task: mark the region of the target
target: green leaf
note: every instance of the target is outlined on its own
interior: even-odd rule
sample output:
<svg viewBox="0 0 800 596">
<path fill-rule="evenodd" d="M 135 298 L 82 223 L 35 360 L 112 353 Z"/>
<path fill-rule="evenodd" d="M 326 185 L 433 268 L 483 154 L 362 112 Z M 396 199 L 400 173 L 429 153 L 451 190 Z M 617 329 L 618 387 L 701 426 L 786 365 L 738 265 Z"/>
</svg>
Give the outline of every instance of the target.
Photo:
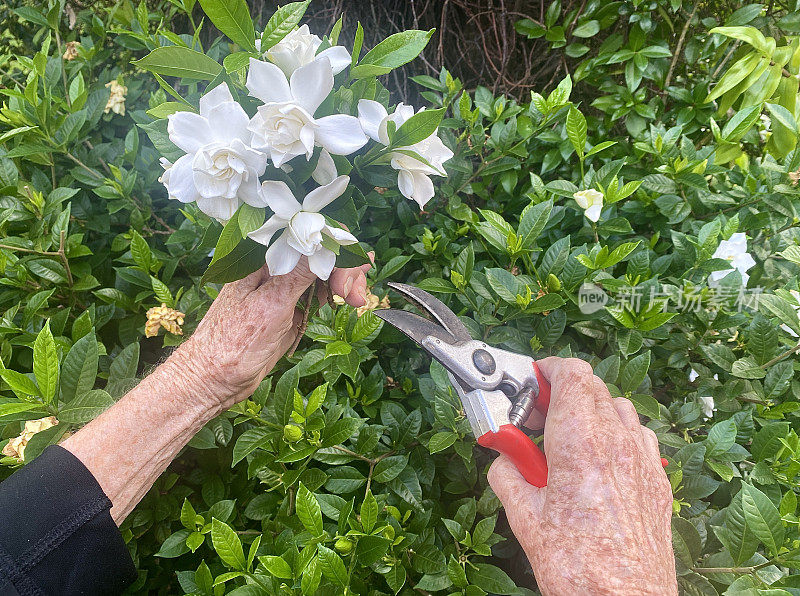
<svg viewBox="0 0 800 596">
<path fill-rule="evenodd" d="M 408 455 L 395 455 L 381 459 L 374 468 L 373 478 L 378 482 L 390 482 L 399 476 L 408 465 Z"/>
<path fill-rule="evenodd" d="M 766 373 L 755 361 L 750 355 L 736 360 L 732 365 L 731 374 L 738 377 L 748 379 L 756 379 L 763 378 Z"/>
<path fill-rule="evenodd" d="M 381 559 L 386 553 L 391 545 L 391 541 L 384 536 L 363 536 L 359 538 L 355 551 L 355 555 L 360 565 L 367 566 L 371 565 Z"/>
<path fill-rule="evenodd" d="M 265 52 L 281 40 L 298 25 L 299 21 L 305 13 L 310 0 L 306 0 L 301 2 L 295 2 L 287 4 L 279 8 L 270 18 L 261 36 L 261 53 Z"/>
<path fill-rule="evenodd" d="M 770 103 L 766 103 L 765 105 L 768 110 L 775 121 L 779 122 L 783 126 L 796 135 L 798 131 L 797 123 L 792 113 L 784 107 L 782 105 Z"/>
<path fill-rule="evenodd" d="M 0 376 L 9 386 L 16 395 L 21 398 L 25 398 L 31 396 L 41 397 L 41 394 L 36 384 L 27 376 L 16 371 L 5 369 L 0 370 Z M 34 403 L 31 407 L 37 407 Z"/>
<path fill-rule="evenodd" d="M 376 68 L 362 71 L 372 73 L 367 76 L 373 76 L 387 73 L 393 69 L 408 63 L 419 55 L 427 44 L 434 31 L 432 28 L 430 31 L 409 30 L 394 34 L 381 42 L 372 49 L 360 60 L 358 68 L 369 65 Z M 359 74 L 353 68 L 353 77 Z"/>
<path fill-rule="evenodd" d="M 360 518 L 362 526 L 365 532 L 370 533 L 377 522 L 377 518 L 379 511 L 377 502 L 371 491 L 367 490 L 366 494 L 360 509 Z"/>
<path fill-rule="evenodd" d="M 467 577 L 470 583 L 490 593 L 504 595 L 517 593 L 517 587 L 513 580 L 502 570 L 496 566 L 485 563 L 475 563 L 467 567 Z"/>
<path fill-rule="evenodd" d="M 162 75 L 201 80 L 212 80 L 224 70 L 220 64 L 206 55 L 191 49 L 179 46 L 165 46 L 157 48 L 141 59 L 131 62 L 135 65 L 143 69 Z"/>
<path fill-rule="evenodd" d="M 115 403 L 114 399 L 104 390 L 96 389 L 78 395 L 68 403 L 68 405 L 59 411 L 58 417 L 60 421 L 69 423 L 80 424 L 88 422 L 95 418 Z"/>
<path fill-rule="evenodd" d="M 260 556 L 258 558 L 260 563 L 265 567 L 267 571 L 275 577 L 283 579 L 291 579 L 293 576 L 292 570 L 289 564 L 282 557 L 276 556 Z"/>
<path fill-rule="evenodd" d="M 755 535 L 769 550 L 772 556 L 777 556 L 779 548 L 783 545 L 785 531 L 778 509 L 770 499 L 763 492 L 751 485 L 744 483 L 742 487 L 742 505 L 747 526 Z"/>
<path fill-rule="evenodd" d="M 758 305 L 760 311 L 767 315 L 777 317 L 781 323 L 786 325 L 797 334 L 800 335 L 800 322 L 797 311 L 785 300 L 779 296 L 772 294 L 763 294 L 759 296 Z"/>
<path fill-rule="evenodd" d="M 14 402 L 10 403 L 6 403 L 0 404 L 0 417 L 26 412 L 40 408 L 41 404 L 22 402 Z"/>
<path fill-rule="evenodd" d="M 553 201 L 549 200 L 538 204 L 530 204 L 523 210 L 517 232 L 522 239 L 522 244 L 524 248 L 533 249 L 536 240 L 549 219 L 553 206 Z"/>
<path fill-rule="evenodd" d="M 257 449 L 267 446 L 272 438 L 272 433 L 264 428 L 259 427 L 246 430 L 237 440 L 233 450 L 231 465 L 233 467 L 248 455 Z"/>
<path fill-rule="evenodd" d="M 33 351 L 33 371 L 42 397 L 45 403 L 51 403 L 55 395 L 58 384 L 59 372 L 58 356 L 54 339 L 50 329 L 49 319 L 35 339 Z"/>
<path fill-rule="evenodd" d="M 354 435 L 359 428 L 363 425 L 363 420 L 356 418 L 343 418 L 326 427 L 323 433 L 321 445 L 323 448 L 341 444 Z"/>
<path fill-rule="evenodd" d="M 702 540 L 695 526 L 689 521 L 677 516 L 672 516 L 672 539 L 673 549 L 678 560 L 687 567 L 692 567 L 702 552 Z"/>
<path fill-rule="evenodd" d="M 392 138 L 390 148 L 407 147 L 415 144 L 429 137 L 436 132 L 444 114 L 444 108 L 438 109 L 422 110 L 412 116 L 399 127 Z"/>
<path fill-rule="evenodd" d="M 152 258 L 151 250 L 149 246 L 142 236 L 136 230 L 131 230 L 131 240 L 130 249 L 132 258 L 141 269 L 146 272 L 149 272 L 151 264 Z"/>
<path fill-rule="evenodd" d="M 754 27 L 738 26 L 733 27 L 716 27 L 711 29 L 710 33 L 723 35 L 730 38 L 738 39 L 747 43 L 764 54 L 770 57 L 772 53 L 766 39 L 762 33 Z M 774 50 L 774 40 L 772 47 Z"/>
<path fill-rule="evenodd" d="M 213 547 L 223 562 L 228 566 L 236 570 L 246 571 L 246 561 L 240 539 L 232 528 L 219 520 L 213 517 L 211 533 Z"/>
<path fill-rule="evenodd" d="M 587 137 L 587 125 L 586 120 L 582 113 L 572 105 L 567 113 L 566 124 L 566 129 L 567 135 L 571 143 L 579 157 L 583 158 Z"/>
<path fill-rule="evenodd" d="M 442 451 L 453 445 L 458 438 L 458 434 L 451 431 L 442 431 L 434 434 L 430 439 L 428 445 L 429 452 L 432 454 Z"/>
<path fill-rule="evenodd" d="M 736 421 L 733 418 L 714 424 L 710 430 L 705 441 L 707 457 L 724 454 L 732 447 L 735 442 L 737 431 Z"/>
<path fill-rule="evenodd" d="M 246 237 L 229 254 L 210 264 L 201 281 L 201 285 L 207 283 L 226 283 L 238 280 L 243 278 L 264 266 L 265 260 L 266 247 Z"/>
<path fill-rule="evenodd" d="M 201 7 L 214 25 L 235 43 L 248 50 L 255 51 L 255 35 L 253 21 L 249 12 L 248 6 L 245 0 L 199 0 Z"/>
<path fill-rule="evenodd" d="M 320 505 L 315 496 L 300 482 L 296 498 L 296 509 L 297 515 L 304 527 L 315 537 L 321 535 L 323 531 L 323 524 Z"/>
<path fill-rule="evenodd" d="M 735 114 L 722 130 L 722 136 L 726 141 L 733 142 L 739 141 L 745 134 L 759 119 L 761 112 L 761 105 L 756 105 L 743 108 Z"/>
<path fill-rule="evenodd" d="M 261 227 L 265 219 L 265 209 L 251 206 L 244 202 L 237 211 L 237 220 L 239 232 L 242 238 L 246 237 L 251 232 Z"/>
<path fill-rule="evenodd" d="M 620 387 L 624 393 L 632 392 L 643 382 L 649 369 L 651 356 L 649 350 L 635 357 L 626 363 L 620 374 Z"/>
<path fill-rule="evenodd" d="M 348 585 L 348 575 L 343 561 L 334 551 L 320 544 L 317 547 L 317 560 L 325 577 L 334 582 L 342 586 Z"/>
</svg>

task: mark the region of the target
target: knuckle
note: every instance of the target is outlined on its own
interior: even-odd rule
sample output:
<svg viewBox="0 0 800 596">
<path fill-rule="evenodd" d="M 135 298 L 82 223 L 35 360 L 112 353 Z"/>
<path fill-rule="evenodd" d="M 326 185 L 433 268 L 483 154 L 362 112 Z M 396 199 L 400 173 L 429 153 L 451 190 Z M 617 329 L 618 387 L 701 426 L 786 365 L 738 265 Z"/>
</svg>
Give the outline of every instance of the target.
<svg viewBox="0 0 800 596">
<path fill-rule="evenodd" d="M 593 370 L 590 364 L 584 360 L 577 358 L 568 358 L 565 363 L 565 366 L 571 373 L 580 375 L 593 376 Z"/>
</svg>

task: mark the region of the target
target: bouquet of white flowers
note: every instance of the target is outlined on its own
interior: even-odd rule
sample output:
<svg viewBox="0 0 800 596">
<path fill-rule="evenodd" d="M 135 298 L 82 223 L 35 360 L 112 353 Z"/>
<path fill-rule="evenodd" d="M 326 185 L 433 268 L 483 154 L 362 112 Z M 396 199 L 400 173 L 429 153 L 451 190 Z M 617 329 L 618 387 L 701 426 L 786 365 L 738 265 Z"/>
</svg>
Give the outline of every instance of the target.
<svg viewBox="0 0 800 596">
<path fill-rule="evenodd" d="M 406 31 L 390 36 L 359 59 L 364 34 L 359 24 L 351 53 L 338 43 L 341 19 L 325 39 L 311 33 L 307 25 L 297 26 L 309 2 L 295 2 L 278 9 L 258 38 L 244 2 L 200 1 L 210 20 L 234 42 L 221 64 L 209 54 L 197 50 L 197 34 L 189 43 L 177 36 L 135 63 L 154 73 L 165 91 L 178 100 L 162 103 L 148 112 L 158 120 L 144 127 L 161 153 L 164 172 L 160 179 L 172 200 L 195 204 L 201 212 L 223 224 L 205 280 L 223 282 L 243 277 L 266 261 L 271 275 L 288 274 L 304 255 L 312 272 L 325 281 L 335 266 L 366 262 L 366 253 L 354 234 L 367 207 L 363 197 L 377 186 L 396 185 L 400 193 L 423 207 L 435 194 L 431 176 L 445 176 L 444 163 L 454 155 L 437 134 L 444 110 L 417 110 L 407 105 L 388 106 L 389 94 L 376 78 L 415 58 L 425 46 L 433 31 Z M 161 75 L 179 77 L 174 88 Z M 210 81 L 200 94 L 197 81 Z"/>
</svg>

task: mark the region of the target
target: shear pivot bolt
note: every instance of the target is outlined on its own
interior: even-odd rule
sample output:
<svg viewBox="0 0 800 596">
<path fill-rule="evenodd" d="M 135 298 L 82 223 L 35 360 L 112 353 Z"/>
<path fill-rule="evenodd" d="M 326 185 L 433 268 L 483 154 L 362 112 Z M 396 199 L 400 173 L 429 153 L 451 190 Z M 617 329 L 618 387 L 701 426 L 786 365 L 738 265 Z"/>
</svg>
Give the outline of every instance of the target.
<svg viewBox="0 0 800 596">
<path fill-rule="evenodd" d="M 488 351 L 482 349 L 478 349 L 473 352 L 472 359 L 475 366 L 480 372 L 487 375 L 491 375 L 495 372 L 496 368 L 495 360 Z"/>
</svg>

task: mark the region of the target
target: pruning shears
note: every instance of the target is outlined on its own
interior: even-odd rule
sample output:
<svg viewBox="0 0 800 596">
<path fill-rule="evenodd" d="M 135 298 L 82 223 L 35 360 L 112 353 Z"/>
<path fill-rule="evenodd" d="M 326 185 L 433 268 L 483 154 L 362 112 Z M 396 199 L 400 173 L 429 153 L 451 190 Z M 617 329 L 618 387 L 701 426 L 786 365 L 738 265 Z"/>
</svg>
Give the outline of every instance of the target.
<svg viewBox="0 0 800 596">
<path fill-rule="evenodd" d="M 431 320 L 404 310 L 389 309 L 375 310 L 374 314 L 401 331 L 425 350 L 447 370 L 450 380 L 460 399 L 474 435 L 480 445 L 493 449 L 509 457 L 529 484 L 539 487 L 547 485 L 547 466 L 544 454 L 520 428 L 528 418 L 534 408 L 543 414 L 547 413 L 550 397 L 550 385 L 542 376 L 535 361 L 528 356 L 492 347 L 484 342 L 472 339 L 466 327 L 452 311 L 439 300 L 423 290 L 407 284 L 389 283 L 388 285 L 430 315 Z"/>
</svg>

